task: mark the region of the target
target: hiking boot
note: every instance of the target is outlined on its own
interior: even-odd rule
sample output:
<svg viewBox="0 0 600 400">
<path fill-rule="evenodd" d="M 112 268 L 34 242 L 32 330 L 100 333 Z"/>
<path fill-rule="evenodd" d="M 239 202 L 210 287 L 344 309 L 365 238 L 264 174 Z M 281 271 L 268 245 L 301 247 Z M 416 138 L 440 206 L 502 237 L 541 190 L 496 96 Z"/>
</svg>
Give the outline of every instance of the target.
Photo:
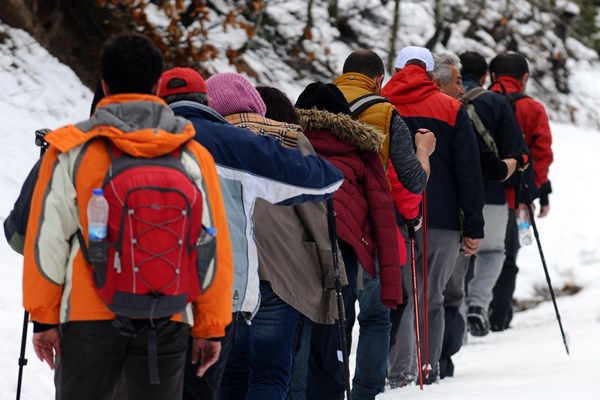
<svg viewBox="0 0 600 400">
<path fill-rule="evenodd" d="M 482 307 L 474 306 L 469 306 L 467 313 L 468 331 L 474 336 L 479 337 L 486 336 L 490 330 L 490 326 L 488 318 L 487 313 Z"/>
<path fill-rule="evenodd" d="M 402 377 L 396 380 L 388 380 L 388 382 L 390 389 L 393 389 L 405 387 L 415 383 L 415 379 L 407 376 L 408 377 Z"/>
<path fill-rule="evenodd" d="M 423 385 L 427 385 L 436 384 L 439 382 L 439 377 L 437 374 L 431 373 L 430 373 L 428 377 L 425 377 L 425 375 L 423 375 Z M 415 383 L 418 384 L 418 381 Z"/>
</svg>

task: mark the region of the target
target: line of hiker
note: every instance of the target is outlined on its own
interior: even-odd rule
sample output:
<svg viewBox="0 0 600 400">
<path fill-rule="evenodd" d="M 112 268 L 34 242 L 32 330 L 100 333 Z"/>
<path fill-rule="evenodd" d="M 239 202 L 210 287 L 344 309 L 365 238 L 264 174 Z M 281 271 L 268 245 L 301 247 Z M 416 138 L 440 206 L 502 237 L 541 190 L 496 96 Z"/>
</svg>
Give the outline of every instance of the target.
<svg viewBox="0 0 600 400">
<path fill-rule="evenodd" d="M 551 135 L 543 105 L 523 94 L 528 78 L 527 60 L 515 53 L 497 55 L 489 65 L 479 52 L 433 54 L 425 47 L 407 46 L 398 53 L 395 73 L 387 83 L 382 59 L 370 50 L 357 50 L 346 58 L 341 76 L 307 85 L 294 103 L 278 87 L 255 86 L 240 73 L 217 73 L 206 80 L 186 65 L 164 71 L 162 54 L 150 39 L 140 34 L 122 34 L 109 39 L 102 48 L 102 71 L 89 119 L 51 131 L 43 137 L 45 151 L 31 171 L 3 228 L 11 247 L 24 255 L 23 304 L 33 323 L 33 346 L 37 356 L 55 370 L 55 399 L 187 399 L 290 399 L 370 399 L 390 388 L 434 383 L 455 373 L 452 358 L 469 334 L 480 337 L 510 327 L 519 246 L 516 219 L 525 199 L 540 198 L 540 218 L 548 214 L 551 188 L 547 170 L 552 162 Z M 350 373 L 348 363 L 355 321 L 359 321 L 354 372 Z M 530 193 L 521 192 L 518 176 L 522 174 Z M 91 198 L 107 207 L 89 207 Z"/>
</svg>

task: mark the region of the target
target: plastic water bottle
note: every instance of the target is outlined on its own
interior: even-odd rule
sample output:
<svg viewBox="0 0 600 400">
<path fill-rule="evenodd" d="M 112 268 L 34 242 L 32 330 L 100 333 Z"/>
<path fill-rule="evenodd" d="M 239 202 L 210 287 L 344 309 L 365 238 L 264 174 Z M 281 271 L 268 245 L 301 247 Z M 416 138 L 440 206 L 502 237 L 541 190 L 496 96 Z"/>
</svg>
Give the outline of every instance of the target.
<svg viewBox="0 0 600 400">
<path fill-rule="evenodd" d="M 518 214 L 517 221 L 518 229 L 519 241 L 521 245 L 530 245 L 533 241 L 531 230 L 531 226 L 529 221 L 526 216 L 526 210 L 520 210 Z"/>
<path fill-rule="evenodd" d="M 92 194 L 93 194 L 87 206 L 88 226 L 88 235 L 89 241 L 104 241 L 107 236 L 107 228 L 109 208 L 108 202 L 105 198 L 103 189 L 99 188 L 94 188 Z"/>
<path fill-rule="evenodd" d="M 197 264 L 197 268 L 201 285 L 201 289 L 204 290 L 211 284 L 214 273 L 209 267 L 216 253 L 216 238 L 217 230 L 212 227 L 205 227 L 203 226 L 198 239 L 196 246 L 198 253 Z"/>
</svg>

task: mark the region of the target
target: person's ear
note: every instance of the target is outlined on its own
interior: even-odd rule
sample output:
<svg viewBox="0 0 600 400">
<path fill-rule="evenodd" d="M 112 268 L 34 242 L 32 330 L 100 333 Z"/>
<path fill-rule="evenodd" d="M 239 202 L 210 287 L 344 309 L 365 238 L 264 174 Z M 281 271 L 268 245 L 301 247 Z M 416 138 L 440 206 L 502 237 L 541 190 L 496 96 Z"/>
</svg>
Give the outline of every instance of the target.
<svg viewBox="0 0 600 400">
<path fill-rule="evenodd" d="M 485 74 L 480 78 L 479 82 L 481 86 L 485 86 L 484 85 L 486 81 L 486 76 Z"/>
<path fill-rule="evenodd" d="M 492 72 L 491 71 L 490 75 L 492 83 L 496 81 L 496 74 Z"/>
<path fill-rule="evenodd" d="M 381 91 L 384 78 L 384 74 L 380 74 L 382 75 L 377 76 L 374 81 L 375 83 L 375 88 L 377 93 L 379 93 Z"/>
<path fill-rule="evenodd" d="M 528 81 L 529 73 L 524 73 L 520 79 L 519 80 L 520 85 L 525 89 L 526 85 Z"/>
<path fill-rule="evenodd" d="M 153 85 L 152 90 L 152 94 L 156 96 L 158 96 L 159 91 L 160 89 L 162 77 L 160 77 L 157 82 Z"/>
<path fill-rule="evenodd" d="M 104 79 L 101 79 L 101 84 L 104 95 L 105 96 L 109 96 L 111 95 L 110 90 L 107 84 Z"/>
</svg>

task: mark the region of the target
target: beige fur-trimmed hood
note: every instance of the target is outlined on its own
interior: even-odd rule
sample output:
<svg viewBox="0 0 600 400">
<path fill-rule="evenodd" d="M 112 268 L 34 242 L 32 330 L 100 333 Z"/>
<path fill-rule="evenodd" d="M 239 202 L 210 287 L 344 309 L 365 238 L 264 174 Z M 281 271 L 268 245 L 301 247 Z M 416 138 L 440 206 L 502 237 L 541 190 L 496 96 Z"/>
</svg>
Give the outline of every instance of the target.
<svg viewBox="0 0 600 400">
<path fill-rule="evenodd" d="M 345 114 L 335 114 L 314 108 L 309 110 L 303 109 L 299 109 L 301 120 L 301 125 L 304 130 L 315 130 L 326 129 L 330 131 L 341 140 L 355 147 L 361 151 L 371 151 L 378 152 L 385 138 L 384 133 L 372 126 L 360 122 Z"/>
</svg>

